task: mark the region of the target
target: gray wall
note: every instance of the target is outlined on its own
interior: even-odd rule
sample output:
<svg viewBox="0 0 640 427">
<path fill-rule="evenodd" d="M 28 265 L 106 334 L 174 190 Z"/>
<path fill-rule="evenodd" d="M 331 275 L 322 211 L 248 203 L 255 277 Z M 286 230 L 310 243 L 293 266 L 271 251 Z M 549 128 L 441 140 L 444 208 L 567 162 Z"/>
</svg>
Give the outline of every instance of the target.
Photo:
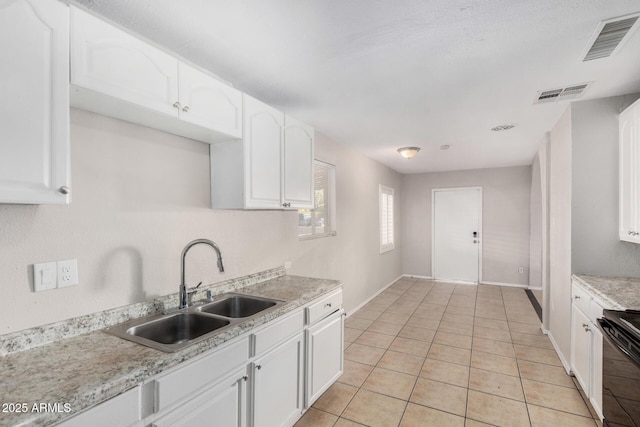
<svg viewBox="0 0 640 427">
<path fill-rule="evenodd" d="M 483 281 L 524 285 L 528 285 L 529 243 L 529 229 L 531 173 L 531 166 L 514 167 L 403 175 L 402 229 L 403 233 L 403 271 L 408 274 L 431 277 L 431 189 L 436 188 L 483 186 L 483 229 L 481 234 L 483 247 Z M 524 274 L 518 273 L 518 266 L 525 266 Z"/>
<path fill-rule="evenodd" d="M 574 103 L 572 107 L 572 198 L 571 202 L 572 222 L 572 272 L 591 275 L 640 277 L 640 245 L 620 241 L 618 235 L 618 114 L 638 98 L 640 94 L 636 94 Z"/>
<path fill-rule="evenodd" d="M 394 252 L 378 254 L 378 183 L 384 183 L 397 189 L 397 210 L 401 205 L 400 175 L 364 156 L 318 133 L 316 150 L 319 156 L 337 165 L 338 236 L 300 242 L 297 237 L 297 212 L 271 211 L 224 211 L 209 209 L 209 150 L 206 144 L 80 110 L 71 109 L 71 140 L 73 198 L 71 206 L 43 206 L 0 205 L 0 283 L 4 292 L 0 302 L 0 334 L 128 304 L 156 296 L 177 292 L 179 277 L 179 255 L 184 245 L 193 238 L 207 237 L 216 241 L 223 251 L 226 273 L 218 273 L 208 248 L 195 247 L 189 255 L 187 281 L 211 283 L 280 266 L 286 261 L 294 262 L 290 273 L 343 280 L 345 287 L 345 307 L 350 310 L 401 274 L 401 241 Z M 35 293 L 31 291 L 31 263 L 78 258 L 80 286 Z M 398 214 L 396 229 L 402 228 Z"/>
<path fill-rule="evenodd" d="M 533 161 L 531 169 L 532 178 L 531 179 L 530 206 L 531 211 L 530 216 L 530 231 L 529 286 L 533 288 L 540 288 L 542 285 L 542 221 L 542 204 L 541 171 L 539 153 L 537 153 Z"/>
<path fill-rule="evenodd" d="M 571 108 L 569 107 L 563 114 L 550 133 L 549 155 L 549 291 L 550 310 L 549 317 L 549 332 L 563 358 L 563 362 L 567 368 L 570 354 L 571 296 L 571 180 Z"/>
</svg>

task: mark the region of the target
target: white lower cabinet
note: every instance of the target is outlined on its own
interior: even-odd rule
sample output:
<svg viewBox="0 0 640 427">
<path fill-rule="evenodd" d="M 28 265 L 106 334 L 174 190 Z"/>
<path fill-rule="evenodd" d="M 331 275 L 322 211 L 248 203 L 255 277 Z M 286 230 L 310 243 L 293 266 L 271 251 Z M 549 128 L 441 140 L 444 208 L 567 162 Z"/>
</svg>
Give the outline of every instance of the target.
<svg viewBox="0 0 640 427">
<path fill-rule="evenodd" d="M 142 386 L 137 386 L 95 407 L 89 409 L 59 424 L 58 427 L 84 427 L 88 426 L 101 427 L 110 427 L 114 426 L 131 427 L 136 427 L 141 425 L 141 396 Z"/>
<path fill-rule="evenodd" d="M 258 357 L 251 366 L 253 390 L 252 418 L 251 427 L 272 427 L 292 426 L 302 413 L 303 381 L 303 336 L 301 332 L 297 335 L 263 356 Z"/>
<path fill-rule="evenodd" d="M 596 321 L 602 314 L 603 307 L 596 299 L 580 286 L 574 283 L 572 287 L 572 322 L 571 345 L 571 370 L 600 418 L 602 420 L 602 356 L 603 338 Z"/>
<path fill-rule="evenodd" d="M 343 310 L 340 310 L 306 330 L 306 380 L 305 408 L 309 408 L 332 383 L 343 373 L 343 341 L 344 321 Z"/>
<path fill-rule="evenodd" d="M 315 300 L 307 305 L 257 328 L 217 348 L 190 359 L 128 391 L 59 424 L 65 427 L 87 426 L 172 427 L 292 427 L 315 399 L 333 383 L 342 372 L 343 328 L 342 291 L 338 290 Z M 308 327 L 305 331 L 305 313 Z"/>
<path fill-rule="evenodd" d="M 219 426 L 232 427 L 242 427 L 246 425 L 246 389 L 246 370 L 243 368 L 236 371 L 228 377 L 218 382 L 204 392 L 198 394 L 165 416 L 153 422 L 151 427 L 167 427 L 171 426 L 180 427 L 215 427 Z"/>
</svg>

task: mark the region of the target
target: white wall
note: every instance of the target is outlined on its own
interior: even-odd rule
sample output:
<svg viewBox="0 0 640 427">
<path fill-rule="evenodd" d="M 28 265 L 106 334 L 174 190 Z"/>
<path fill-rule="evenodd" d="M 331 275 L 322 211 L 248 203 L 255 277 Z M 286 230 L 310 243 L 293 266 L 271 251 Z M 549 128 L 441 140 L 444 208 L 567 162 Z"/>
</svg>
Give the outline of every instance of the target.
<svg viewBox="0 0 640 427">
<path fill-rule="evenodd" d="M 226 272 L 222 275 L 217 271 L 212 253 L 208 247 L 195 247 L 190 253 L 187 266 L 187 281 L 211 283 L 280 266 L 287 260 L 294 262 L 291 273 L 344 280 L 346 309 L 350 309 L 401 274 L 401 249 L 382 255 L 377 254 L 377 189 L 380 181 L 399 188 L 402 180 L 398 174 L 318 133 L 316 152 L 337 165 L 338 207 L 338 237 L 299 242 L 297 236 L 297 211 L 224 211 L 209 209 L 209 171 L 208 148 L 205 144 L 84 111 L 71 109 L 72 180 L 73 198 L 71 206 L 40 206 L 0 205 L 0 282 L 4 294 L 0 301 L 0 334 L 128 304 L 156 296 L 177 292 L 179 277 L 179 256 L 184 245 L 193 238 L 206 237 L 218 242 L 223 252 Z M 78 258 L 80 285 L 68 288 L 32 293 L 32 263 Z M 397 208 L 401 199 L 399 190 Z"/>
<path fill-rule="evenodd" d="M 549 316 L 549 331 L 565 363 L 569 361 L 570 349 L 571 299 L 571 208 L 571 108 L 568 107 L 550 133 L 549 154 L 549 243 L 549 271 L 550 275 L 549 294 L 550 305 Z"/>
<path fill-rule="evenodd" d="M 618 234 L 618 114 L 638 98 L 640 94 L 635 94 L 573 103 L 571 109 L 572 143 L 572 198 L 571 202 L 572 222 L 572 272 L 580 274 L 629 277 L 640 277 L 640 245 L 620 241 Z"/>
<path fill-rule="evenodd" d="M 531 174 L 531 166 L 500 168 L 403 175 L 403 188 L 402 220 L 403 228 L 403 271 L 408 274 L 431 277 L 431 189 L 437 188 L 483 186 L 483 229 L 481 233 L 483 248 L 482 268 L 483 272 L 483 281 L 524 285 L 528 285 L 529 243 L 529 225 Z M 525 267 L 524 274 L 518 273 L 518 266 Z"/>
</svg>

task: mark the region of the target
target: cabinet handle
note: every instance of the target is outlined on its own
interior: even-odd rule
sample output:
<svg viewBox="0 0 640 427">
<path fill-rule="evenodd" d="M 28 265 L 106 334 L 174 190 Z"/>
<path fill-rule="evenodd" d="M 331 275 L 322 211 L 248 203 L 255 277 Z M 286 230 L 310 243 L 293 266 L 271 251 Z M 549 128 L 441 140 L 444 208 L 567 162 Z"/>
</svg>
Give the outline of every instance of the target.
<svg viewBox="0 0 640 427">
<path fill-rule="evenodd" d="M 332 307 L 332 304 L 331 303 L 327 303 L 326 302 L 325 307 L 330 307 L 328 308 Z"/>
<path fill-rule="evenodd" d="M 61 186 L 58 190 L 60 194 L 66 195 L 70 193 L 70 188 L 67 186 Z"/>
<path fill-rule="evenodd" d="M 286 207 L 290 207 L 291 205 L 291 203 L 287 202 L 288 203 L 283 203 L 283 205 L 281 206 Z"/>
<path fill-rule="evenodd" d="M 242 381 L 243 379 L 246 383 L 248 380 L 248 376 L 246 375 L 242 377 Z"/>
<path fill-rule="evenodd" d="M 582 324 L 583 328 L 587 328 L 588 326 L 588 324 L 586 323 L 584 323 Z"/>
<path fill-rule="evenodd" d="M 256 367 L 259 371 L 262 367 L 261 365 L 256 365 Z"/>
<path fill-rule="evenodd" d="M 179 109 L 181 108 L 181 105 L 179 101 L 176 101 L 173 105 L 174 108 Z"/>
<path fill-rule="evenodd" d="M 185 112 L 189 112 L 190 110 L 189 106 L 186 106 L 182 108 L 182 111 Z"/>
<path fill-rule="evenodd" d="M 574 298 L 575 299 L 579 299 L 582 298 L 578 295 L 575 295 Z"/>
</svg>

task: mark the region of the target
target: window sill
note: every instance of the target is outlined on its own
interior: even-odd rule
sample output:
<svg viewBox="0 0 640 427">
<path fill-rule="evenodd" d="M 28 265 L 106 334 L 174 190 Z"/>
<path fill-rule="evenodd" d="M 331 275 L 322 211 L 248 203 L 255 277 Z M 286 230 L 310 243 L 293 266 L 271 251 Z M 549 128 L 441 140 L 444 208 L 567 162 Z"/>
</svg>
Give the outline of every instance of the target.
<svg viewBox="0 0 640 427">
<path fill-rule="evenodd" d="M 327 233 L 310 235 L 298 236 L 299 241 L 309 240 L 313 240 L 321 238 L 329 237 L 333 237 L 337 235 L 337 232 L 333 231 L 335 232 Z"/>
<path fill-rule="evenodd" d="M 381 247 L 380 250 L 380 254 L 382 254 L 388 252 L 389 252 L 395 249 L 395 247 L 393 246 L 390 246 L 386 247 Z"/>
</svg>

